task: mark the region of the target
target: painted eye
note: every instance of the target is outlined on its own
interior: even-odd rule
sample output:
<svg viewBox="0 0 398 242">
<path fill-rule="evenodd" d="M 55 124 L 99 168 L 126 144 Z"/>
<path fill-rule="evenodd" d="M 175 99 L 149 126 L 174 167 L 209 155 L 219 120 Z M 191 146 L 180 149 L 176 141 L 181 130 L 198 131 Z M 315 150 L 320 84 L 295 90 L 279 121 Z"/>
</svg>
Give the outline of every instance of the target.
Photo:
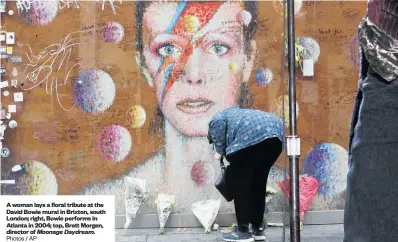
<svg viewBox="0 0 398 242">
<path fill-rule="evenodd" d="M 226 54 L 230 49 L 231 48 L 223 44 L 219 43 L 215 44 L 213 44 L 209 49 L 208 51 L 209 53 L 221 56 Z"/>
<path fill-rule="evenodd" d="M 165 45 L 161 47 L 157 50 L 158 54 L 164 57 L 166 57 L 174 55 L 178 53 L 179 51 L 179 49 L 175 46 L 171 44 L 166 44 L 168 45 Z"/>
</svg>

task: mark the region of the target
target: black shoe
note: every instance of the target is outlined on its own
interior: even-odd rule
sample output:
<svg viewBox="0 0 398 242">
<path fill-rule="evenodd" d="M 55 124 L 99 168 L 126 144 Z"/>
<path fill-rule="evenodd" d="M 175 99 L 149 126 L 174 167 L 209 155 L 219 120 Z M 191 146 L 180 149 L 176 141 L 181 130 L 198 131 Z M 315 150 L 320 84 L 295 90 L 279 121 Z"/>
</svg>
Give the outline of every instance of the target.
<svg viewBox="0 0 398 242">
<path fill-rule="evenodd" d="M 265 238 L 264 228 L 262 227 L 254 227 L 253 225 L 252 230 L 252 235 L 254 239 L 254 241 L 267 241 L 266 236 Z"/>
<path fill-rule="evenodd" d="M 254 240 L 249 230 L 244 230 L 242 231 L 238 228 L 240 227 L 235 227 L 234 230 L 228 233 L 225 233 L 221 235 L 221 239 L 224 241 L 231 242 L 236 242 L 234 241 L 241 242 L 254 242 Z"/>
</svg>

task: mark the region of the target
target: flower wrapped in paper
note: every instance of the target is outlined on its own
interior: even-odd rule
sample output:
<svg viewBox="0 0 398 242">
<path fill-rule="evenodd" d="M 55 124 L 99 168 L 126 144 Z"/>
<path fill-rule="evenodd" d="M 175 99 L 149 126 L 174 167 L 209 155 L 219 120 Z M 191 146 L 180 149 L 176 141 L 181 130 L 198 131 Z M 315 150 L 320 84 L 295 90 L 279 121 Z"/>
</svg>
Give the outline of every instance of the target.
<svg viewBox="0 0 398 242">
<path fill-rule="evenodd" d="M 134 220 L 135 219 L 140 208 L 146 201 L 148 197 L 148 192 L 146 186 L 146 180 L 133 178 L 131 177 L 126 177 L 124 178 L 125 192 L 125 200 L 126 218 L 126 222 L 124 226 L 126 230 Z"/>
<path fill-rule="evenodd" d="M 175 205 L 175 196 L 173 195 L 159 194 L 158 195 L 156 202 L 158 216 L 160 227 L 159 233 L 164 235 L 164 228 L 167 221 L 171 213 L 173 208 Z"/>
<path fill-rule="evenodd" d="M 270 187 L 266 187 L 266 201 L 265 214 L 266 216 L 269 212 L 269 210 L 268 206 L 270 202 L 274 196 L 274 195 L 278 193 L 277 192 L 276 190 Z M 268 227 L 268 222 L 266 218 L 264 216 L 264 221 L 265 227 Z"/>
<path fill-rule="evenodd" d="M 191 205 L 191 209 L 193 213 L 205 229 L 205 233 L 210 233 L 211 231 L 212 224 L 213 224 L 215 220 L 219 210 L 221 202 L 221 199 L 216 200 L 212 200 L 200 201 L 195 203 Z"/>
<path fill-rule="evenodd" d="M 277 195 L 277 191 L 274 189 L 270 187 L 266 187 L 266 204 L 268 204 L 271 200 L 276 193 Z"/>
<path fill-rule="evenodd" d="M 308 175 L 302 175 L 304 176 L 300 176 L 299 181 L 300 213 L 300 219 L 303 223 L 304 219 L 304 215 L 307 210 L 309 207 L 314 197 L 318 191 L 318 182 L 315 178 L 307 176 Z M 286 178 L 286 196 L 290 201 L 290 178 Z M 282 181 L 278 183 L 278 184 L 281 190 L 284 191 L 284 181 Z"/>
</svg>

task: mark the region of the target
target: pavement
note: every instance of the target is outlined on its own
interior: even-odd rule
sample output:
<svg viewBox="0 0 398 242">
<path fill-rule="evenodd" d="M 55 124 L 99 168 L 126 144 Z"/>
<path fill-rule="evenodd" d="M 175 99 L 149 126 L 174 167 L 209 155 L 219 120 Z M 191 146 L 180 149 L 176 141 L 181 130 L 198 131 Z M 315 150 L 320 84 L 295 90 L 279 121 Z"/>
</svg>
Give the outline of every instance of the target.
<svg viewBox="0 0 398 242">
<path fill-rule="evenodd" d="M 223 228 L 221 228 L 217 231 L 214 231 L 209 234 L 205 234 L 203 228 L 166 228 L 166 233 L 163 235 L 159 235 L 158 229 L 154 228 L 155 229 L 129 229 L 125 232 L 121 229 L 116 229 L 116 242 L 221 242 L 220 235 Z M 336 224 L 334 225 L 305 225 L 304 230 L 300 233 L 302 242 L 343 242 L 343 224 Z M 269 242 L 283 242 L 282 237 L 283 229 L 280 227 L 268 227 L 265 232 Z M 286 241 L 290 241 L 289 227 L 286 227 Z"/>
</svg>

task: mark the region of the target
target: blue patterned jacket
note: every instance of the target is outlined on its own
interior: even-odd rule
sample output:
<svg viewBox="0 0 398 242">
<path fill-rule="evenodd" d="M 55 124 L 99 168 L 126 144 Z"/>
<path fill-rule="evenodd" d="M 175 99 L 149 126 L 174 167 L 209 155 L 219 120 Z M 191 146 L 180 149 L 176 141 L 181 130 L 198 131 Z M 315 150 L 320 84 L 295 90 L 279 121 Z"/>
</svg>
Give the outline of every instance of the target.
<svg viewBox="0 0 398 242">
<path fill-rule="evenodd" d="M 251 109 L 243 109 L 234 107 L 219 112 L 214 115 L 209 124 L 208 138 L 210 143 L 214 143 L 216 151 L 221 155 L 225 156 L 247 147 L 252 146 L 269 138 L 278 137 L 283 143 L 283 123 L 281 119 L 273 114 L 259 110 Z"/>
</svg>

